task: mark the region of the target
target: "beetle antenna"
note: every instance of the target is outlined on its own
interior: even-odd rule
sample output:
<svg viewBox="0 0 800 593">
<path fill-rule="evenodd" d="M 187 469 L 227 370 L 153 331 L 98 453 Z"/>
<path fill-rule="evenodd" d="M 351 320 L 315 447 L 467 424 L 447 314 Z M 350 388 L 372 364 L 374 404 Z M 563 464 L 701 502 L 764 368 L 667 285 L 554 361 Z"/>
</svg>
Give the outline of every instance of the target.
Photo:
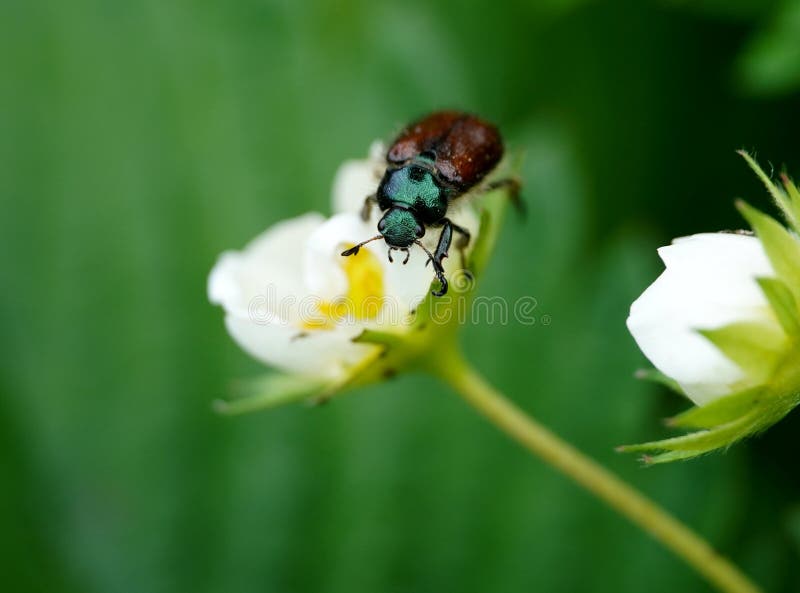
<svg viewBox="0 0 800 593">
<path fill-rule="evenodd" d="M 444 269 L 440 261 L 436 260 L 433 255 L 418 239 L 413 242 L 420 247 L 428 256 L 428 261 L 432 263 L 436 276 L 441 285 L 440 291 L 432 291 L 432 294 L 437 297 L 442 296 L 448 291 L 448 283 L 444 273 Z"/>
<path fill-rule="evenodd" d="M 384 238 L 382 234 L 379 234 L 354 246 L 342 252 L 341 251 L 341 256 L 345 256 L 356 255 L 359 251 L 362 246 L 373 241 Z"/>
</svg>

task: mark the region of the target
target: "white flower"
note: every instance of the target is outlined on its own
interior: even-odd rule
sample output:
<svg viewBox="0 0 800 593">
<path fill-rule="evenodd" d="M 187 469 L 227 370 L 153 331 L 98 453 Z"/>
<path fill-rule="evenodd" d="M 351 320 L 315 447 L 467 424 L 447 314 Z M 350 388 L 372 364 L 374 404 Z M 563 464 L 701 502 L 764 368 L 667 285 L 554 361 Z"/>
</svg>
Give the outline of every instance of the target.
<svg viewBox="0 0 800 593">
<path fill-rule="evenodd" d="M 328 219 L 317 213 L 310 213 L 273 225 L 241 250 L 223 253 L 209 275 L 208 294 L 211 302 L 223 306 L 226 326 L 233 339 L 247 352 L 262 362 L 288 373 L 318 378 L 323 381 L 343 380 L 361 362 L 375 353 L 377 346 L 352 342 L 364 329 L 386 326 L 394 330 L 408 323 L 415 306 L 428 295 L 433 277 L 431 267 L 425 267 L 427 256 L 419 249 L 412 250 L 408 264 L 402 265 L 403 255 L 396 256 L 393 264 L 388 261 L 386 244 L 379 240 L 366 245 L 356 256 L 341 257 L 341 251 L 374 235 L 379 215 L 375 207 L 368 222 L 361 220 L 360 212 L 366 197 L 375 192 L 385 168 L 383 147 L 375 142 L 367 160 L 345 162 L 338 171 L 333 184 L 334 216 Z M 477 234 L 476 217 L 472 211 L 463 209 L 454 215 L 455 221 Z M 460 268 L 460 259 L 455 255 L 445 261 L 449 270 Z M 425 238 L 428 244 L 438 238 L 438 232 L 428 232 Z"/>
<path fill-rule="evenodd" d="M 756 278 L 776 276 L 759 238 L 749 235 L 726 233 L 706 233 L 678 239 L 671 245 L 660 248 L 659 253 L 667 269 L 632 305 L 627 323 L 629 329 L 640 348 L 660 372 L 676 381 L 687 395 L 698 405 L 704 405 L 720 397 L 749 386 L 753 379 L 697 330 L 718 329 L 735 323 L 750 322 L 778 325 L 773 313 Z"/>
</svg>

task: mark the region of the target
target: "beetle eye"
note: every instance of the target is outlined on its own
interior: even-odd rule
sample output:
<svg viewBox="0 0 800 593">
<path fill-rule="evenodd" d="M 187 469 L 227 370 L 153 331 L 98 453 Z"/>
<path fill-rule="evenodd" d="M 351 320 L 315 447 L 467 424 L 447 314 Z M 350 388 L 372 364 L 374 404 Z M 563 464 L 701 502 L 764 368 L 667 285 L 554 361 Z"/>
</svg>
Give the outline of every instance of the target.
<svg viewBox="0 0 800 593">
<path fill-rule="evenodd" d="M 422 225 L 417 225 L 416 230 L 416 236 L 417 238 L 421 238 L 425 233 L 425 229 Z"/>
<path fill-rule="evenodd" d="M 378 224 L 377 228 L 379 232 L 383 232 L 385 228 L 386 224 L 385 220 L 382 218 L 378 223 Z"/>
</svg>

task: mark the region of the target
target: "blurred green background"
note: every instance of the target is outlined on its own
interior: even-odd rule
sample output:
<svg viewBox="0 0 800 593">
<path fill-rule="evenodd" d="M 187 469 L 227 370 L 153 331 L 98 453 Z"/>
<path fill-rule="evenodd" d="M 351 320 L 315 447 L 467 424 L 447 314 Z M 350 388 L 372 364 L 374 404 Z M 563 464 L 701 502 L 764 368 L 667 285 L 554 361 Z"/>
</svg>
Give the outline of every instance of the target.
<svg viewBox="0 0 800 593">
<path fill-rule="evenodd" d="M 659 419 L 687 406 L 676 397 L 631 378 L 645 362 L 623 325 L 629 304 L 661 269 L 654 249 L 676 235 L 743 226 L 731 204 L 739 196 L 768 209 L 766 193 L 733 150 L 755 149 L 760 159 L 800 176 L 800 2 L 744 0 L 586 2 L 578 0 L 404 3 L 141 0 L 3 1 L 0 5 L 0 497 L 2 589 L 17 592 L 520 592 L 703 592 L 711 589 L 660 546 L 504 438 L 443 387 L 427 377 L 406 376 L 316 409 L 296 406 L 234 419 L 216 416 L 209 405 L 235 379 L 261 372 L 226 336 L 220 312 L 206 302 L 205 279 L 220 250 L 239 247 L 272 222 L 313 209 L 327 212 L 330 181 L 340 161 L 363 155 L 371 139 L 389 136 L 410 118 L 439 107 L 465 107 L 499 123 L 513 149 L 524 150 L 528 221 L 509 221 L 481 291 L 513 299 L 532 294 L 551 324 L 468 327 L 464 336 L 466 351 L 490 380 L 555 430 L 617 471 L 697 529 L 772 592 L 800 591 L 800 480 L 796 457 L 800 419 L 796 412 L 758 440 L 698 461 L 643 470 L 632 457 L 613 454 L 613 445 L 665 436 Z"/>
</svg>

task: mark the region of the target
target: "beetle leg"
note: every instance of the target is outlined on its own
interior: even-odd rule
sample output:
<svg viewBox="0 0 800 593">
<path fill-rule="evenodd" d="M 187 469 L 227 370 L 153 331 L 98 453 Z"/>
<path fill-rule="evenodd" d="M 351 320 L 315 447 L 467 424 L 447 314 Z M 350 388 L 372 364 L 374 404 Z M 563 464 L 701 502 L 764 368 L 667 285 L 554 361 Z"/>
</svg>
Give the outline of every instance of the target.
<svg viewBox="0 0 800 593">
<path fill-rule="evenodd" d="M 441 285 L 440 289 L 432 291 L 432 295 L 439 297 L 447 293 L 448 289 L 448 283 L 444 273 L 444 269 L 441 263 L 440 259 L 436 259 L 436 256 L 429 251 L 419 240 L 413 241 L 428 255 L 428 262 L 432 262 L 433 268 L 437 278 Z"/>
<path fill-rule="evenodd" d="M 408 248 L 404 248 L 401 250 L 405 252 L 405 257 L 402 263 L 405 265 L 408 263 L 410 256 L 410 252 Z"/>
<path fill-rule="evenodd" d="M 452 231 L 459 233 L 459 237 L 456 241 L 455 246 L 459 251 L 461 258 L 462 268 L 467 270 L 466 248 L 469 244 L 471 238 L 471 234 L 467 229 L 460 226 L 445 218 L 442 222 L 444 226 L 439 246 L 437 249 L 437 255 L 439 255 L 442 248 L 442 238 L 444 238 L 445 231 L 449 230 L 448 244 L 445 248 L 444 253 L 440 255 L 440 259 L 447 256 L 447 250 L 449 247 L 449 242 L 452 238 Z"/>
<path fill-rule="evenodd" d="M 388 252 L 388 259 L 390 263 L 393 263 L 394 261 L 392 257 L 392 252 L 394 249 L 393 247 L 389 247 Z"/>
<path fill-rule="evenodd" d="M 433 259 L 440 264 L 443 259 L 448 256 L 449 249 L 452 241 L 453 230 L 453 224 L 448 218 L 441 219 L 442 229 L 436 249 L 434 253 Z"/>
<path fill-rule="evenodd" d="M 517 211 L 522 216 L 526 216 L 527 210 L 525 203 L 521 198 L 521 183 L 518 178 L 510 177 L 489 182 L 484 188 L 485 193 L 499 189 L 506 189 L 510 200 Z"/>
<path fill-rule="evenodd" d="M 361 210 L 361 217 L 364 222 L 368 221 L 370 217 L 372 206 L 377 203 L 377 198 L 376 194 L 371 194 L 365 198 L 365 200 Z"/>
<path fill-rule="evenodd" d="M 453 230 L 460 233 L 455 245 L 459 250 L 463 270 L 467 270 L 466 248 L 469 244 L 472 236 L 468 230 L 458 225 L 451 223 Z"/>
<path fill-rule="evenodd" d="M 471 233 L 466 229 L 456 224 L 451 222 L 451 225 L 454 231 L 458 232 L 460 235 L 456 243 L 456 247 L 460 249 L 464 249 L 468 246 L 471 239 Z"/>
</svg>

